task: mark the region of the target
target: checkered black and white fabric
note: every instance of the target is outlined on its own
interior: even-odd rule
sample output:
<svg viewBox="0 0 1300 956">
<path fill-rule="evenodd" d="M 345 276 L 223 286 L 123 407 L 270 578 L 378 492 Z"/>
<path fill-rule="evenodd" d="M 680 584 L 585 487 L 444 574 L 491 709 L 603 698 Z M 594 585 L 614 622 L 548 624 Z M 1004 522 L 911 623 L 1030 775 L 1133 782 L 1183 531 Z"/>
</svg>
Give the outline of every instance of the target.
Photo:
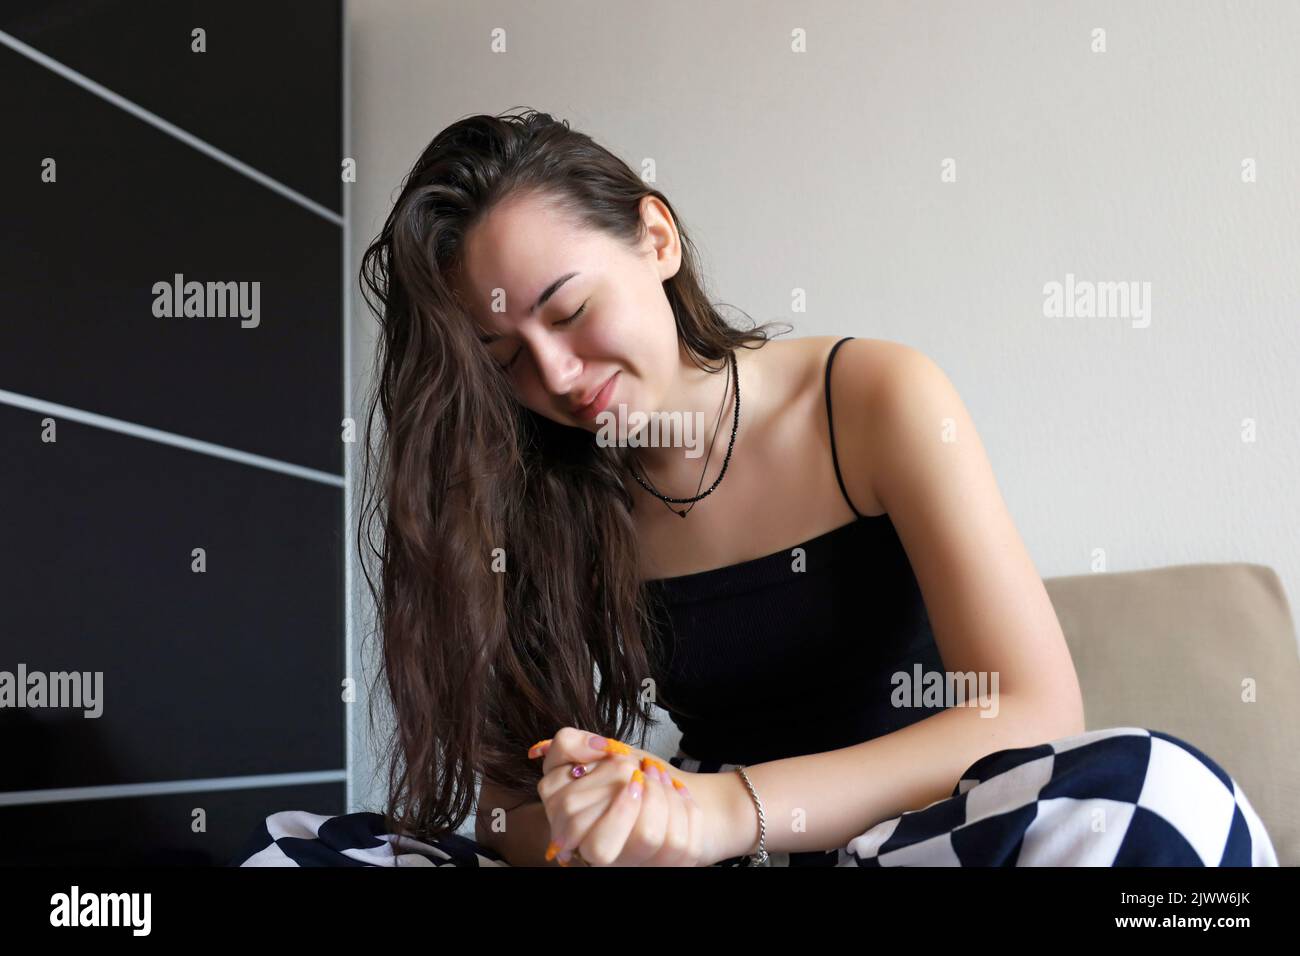
<svg viewBox="0 0 1300 956">
<path fill-rule="evenodd" d="M 1277 856 L 1263 824 L 1234 778 L 1200 750 L 1171 734 L 1133 726 L 1087 732 L 1031 747 L 1001 750 L 979 759 L 962 774 L 951 796 L 878 824 L 838 849 L 825 852 L 771 854 L 773 866 L 1278 866 Z M 382 815 L 364 812 L 333 816 L 290 810 L 269 815 L 233 866 L 507 866 L 497 853 L 464 836 L 450 833 L 429 843 L 384 832 Z M 687 772 L 723 772 L 739 765 L 696 760 L 679 751 L 669 762 Z M 740 866 L 738 857 L 714 865 Z"/>
<path fill-rule="evenodd" d="M 1241 788 L 1216 762 L 1187 742 L 1167 733 L 1132 726 L 1093 731 L 1032 747 L 1003 750 L 983 757 L 964 772 L 951 797 L 880 824 L 850 842 L 839 865 L 885 866 L 1278 866 L 1275 850 L 1262 823 Z"/>
<path fill-rule="evenodd" d="M 245 850 L 231 865 L 253 867 L 387 866 L 509 866 L 500 855 L 469 838 L 456 834 L 446 834 L 429 843 L 385 831 L 383 814 L 371 812 L 360 812 L 331 816 L 299 810 L 288 810 L 270 814 L 251 836 Z"/>
</svg>

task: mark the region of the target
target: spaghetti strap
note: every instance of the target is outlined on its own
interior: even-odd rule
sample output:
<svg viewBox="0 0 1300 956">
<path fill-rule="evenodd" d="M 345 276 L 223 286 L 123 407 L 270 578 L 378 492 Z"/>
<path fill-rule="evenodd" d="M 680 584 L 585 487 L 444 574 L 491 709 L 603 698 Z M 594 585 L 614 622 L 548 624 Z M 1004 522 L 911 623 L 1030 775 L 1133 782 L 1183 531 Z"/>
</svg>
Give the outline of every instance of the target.
<svg viewBox="0 0 1300 956">
<path fill-rule="evenodd" d="M 828 422 L 833 463 L 837 480 L 843 496 L 858 520 L 865 517 L 859 513 L 849 497 L 839 466 L 834 437 L 831 395 L 831 367 L 836 353 L 843 344 L 855 337 L 849 336 L 838 341 L 832 348 L 827 359 L 825 377 L 825 387 Z"/>
</svg>

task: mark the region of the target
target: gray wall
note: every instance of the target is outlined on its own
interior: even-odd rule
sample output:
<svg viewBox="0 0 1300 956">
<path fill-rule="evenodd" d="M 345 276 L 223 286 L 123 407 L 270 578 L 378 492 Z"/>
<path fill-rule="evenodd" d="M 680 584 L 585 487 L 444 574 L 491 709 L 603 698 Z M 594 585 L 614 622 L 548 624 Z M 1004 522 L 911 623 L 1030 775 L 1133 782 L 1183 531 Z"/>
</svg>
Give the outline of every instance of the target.
<svg viewBox="0 0 1300 956">
<path fill-rule="evenodd" d="M 1043 577 L 1090 572 L 1100 548 L 1109 572 L 1195 562 L 1246 561 L 1274 566 L 1292 597 L 1300 593 L 1297 385 L 1300 219 L 1297 214 L 1300 7 L 1289 3 L 839 2 L 448 2 L 375 0 L 351 4 L 352 135 L 360 172 L 353 194 L 352 268 L 389 209 L 401 178 L 435 132 L 464 115 L 530 105 L 568 119 L 639 168 L 647 157 L 701 246 L 714 298 L 738 305 L 758 322 L 779 318 L 796 326 L 792 336 L 847 334 L 905 342 L 931 356 L 949 373 L 978 425 L 1012 513 Z M 1044 286 L 1076 281 L 1150 283 L 1149 323 L 1133 316 L 1057 318 L 1044 315 Z M 376 805 L 368 748 L 354 720 L 351 807 Z M 357 389 L 366 388 L 374 319 L 354 305 L 352 337 Z M 370 625 L 364 594 L 352 607 L 358 636 Z M 1242 182 L 1246 158 L 1254 159 L 1258 181 Z M 807 310 L 792 312 L 795 290 L 806 290 Z M 491 52 L 496 29 L 505 30 L 506 52 Z M 1096 28 L 1105 29 L 1106 52 L 1092 52 Z M 792 52 L 796 30 L 806 37 L 806 52 Z M 1242 440 L 1246 419 L 1254 421 L 1255 441 Z M 947 158 L 955 162 L 955 182 L 942 177 Z"/>
</svg>

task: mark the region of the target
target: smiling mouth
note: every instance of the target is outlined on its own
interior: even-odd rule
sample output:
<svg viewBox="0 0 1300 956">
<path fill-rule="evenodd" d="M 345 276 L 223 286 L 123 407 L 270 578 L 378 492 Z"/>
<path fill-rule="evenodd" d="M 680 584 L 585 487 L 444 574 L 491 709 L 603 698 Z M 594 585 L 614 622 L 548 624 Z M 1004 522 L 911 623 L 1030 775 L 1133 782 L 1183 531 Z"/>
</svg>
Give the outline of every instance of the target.
<svg viewBox="0 0 1300 956">
<path fill-rule="evenodd" d="M 615 372 L 608 378 L 601 385 L 593 396 L 591 400 L 578 408 L 572 410 L 572 414 L 581 418 L 589 418 L 594 410 L 594 406 L 599 403 L 603 395 L 606 395 L 608 390 L 619 374 L 619 372 Z"/>
</svg>

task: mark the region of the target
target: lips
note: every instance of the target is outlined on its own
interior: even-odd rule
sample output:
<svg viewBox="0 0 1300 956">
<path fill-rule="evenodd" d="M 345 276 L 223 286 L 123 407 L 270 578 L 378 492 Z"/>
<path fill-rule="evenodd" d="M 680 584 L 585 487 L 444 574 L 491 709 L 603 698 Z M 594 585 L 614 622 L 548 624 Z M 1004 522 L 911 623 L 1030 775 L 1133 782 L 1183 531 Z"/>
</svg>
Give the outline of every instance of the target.
<svg viewBox="0 0 1300 956">
<path fill-rule="evenodd" d="M 589 400 L 572 410 L 573 414 L 580 417 L 590 417 L 599 411 L 599 406 L 603 400 L 607 398 L 613 382 L 619 373 L 615 372 L 606 380 Z"/>
</svg>

